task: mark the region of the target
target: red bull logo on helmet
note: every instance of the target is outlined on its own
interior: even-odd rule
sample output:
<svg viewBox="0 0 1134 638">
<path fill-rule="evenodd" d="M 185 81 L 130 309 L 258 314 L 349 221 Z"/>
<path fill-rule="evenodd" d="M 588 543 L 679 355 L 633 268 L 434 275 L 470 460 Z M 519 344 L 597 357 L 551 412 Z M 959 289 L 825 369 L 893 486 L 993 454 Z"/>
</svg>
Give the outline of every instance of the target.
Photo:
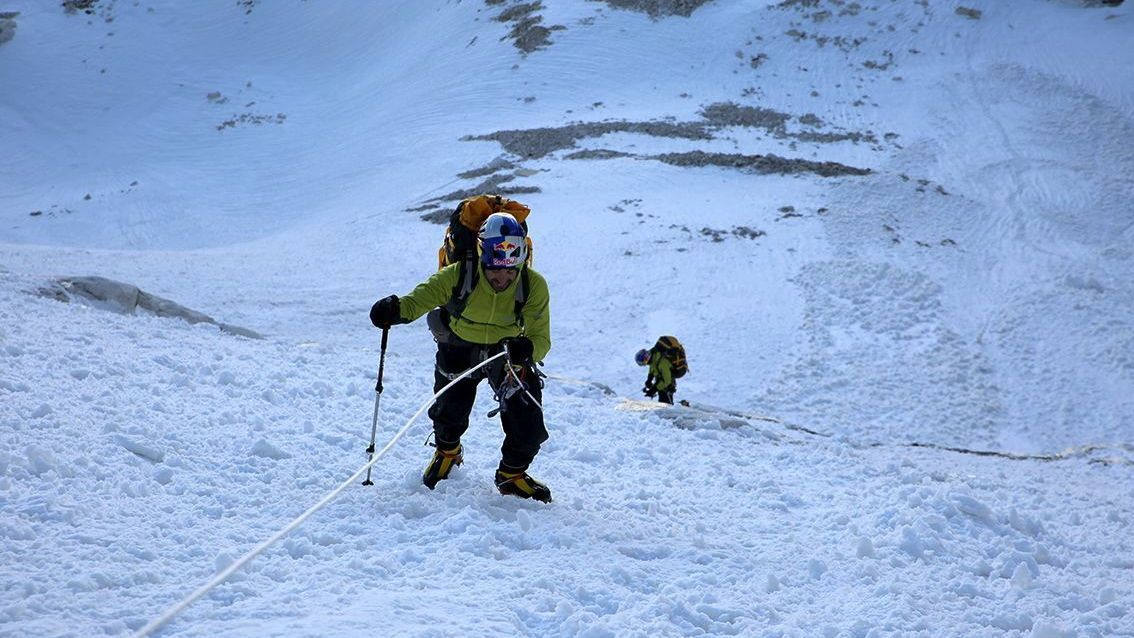
<svg viewBox="0 0 1134 638">
<path fill-rule="evenodd" d="M 515 238 L 503 237 L 491 245 L 491 250 L 484 255 L 485 266 L 495 268 L 512 268 L 520 266 L 526 257 L 522 238 Z"/>
</svg>

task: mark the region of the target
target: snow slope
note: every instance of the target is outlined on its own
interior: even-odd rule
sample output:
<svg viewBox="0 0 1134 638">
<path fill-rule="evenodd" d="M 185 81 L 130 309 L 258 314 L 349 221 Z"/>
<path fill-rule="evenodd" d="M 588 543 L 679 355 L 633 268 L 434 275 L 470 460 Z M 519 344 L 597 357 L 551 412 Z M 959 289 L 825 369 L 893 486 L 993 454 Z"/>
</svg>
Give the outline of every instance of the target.
<svg viewBox="0 0 1134 638">
<path fill-rule="evenodd" d="M 53 3 L 7 0 L 15 35 L 0 44 L 0 446 L 0 636 L 124 635 L 139 628 L 301 513 L 365 462 L 379 344 L 365 312 L 376 297 L 406 292 L 431 272 L 441 227 L 419 219 L 490 179 L 532 207 L 537 267 L 552 285 L 554 333 L 545 406 L 551 437 L 531 469 L 556 495 L 551 506 L 504 499 L 490 485 L 501 436 L 481 395 L 465 440 L 466 463 L 433 493 L 420 486 L 428 423 L 420 423 L 374 467 L 374 488 L 355 487 L 156 633 L 160 635 L 952 635 L 1105 636 L 1134 634 L 1134 564 L 1128 530 L 1134 515 L 1134 212 L 1134 15 L 1130 7 L 1090 8 L 1068 1 L 942 3 L 910 0 L 685 3 L 636 3 L 655 14 L 596 2 L 307 2 L 103 0 L 72 14 Z M 268 337 L 252 341 L 166 317 L 125 315 L 33 294 L 60 275 L 109 276 Z M 378 433 L 380 446 L 430 397 L 432 342 L 421 322 L 392 330 Z M 663 408 L 636 400 L 643 375 L 631 355 L 665 332 L 685 342 L 692 370 L 677 391 L 692 407 Z M 808 161 L 871 171 L 830 176 Z M 771 154 L 775 172 L 761 173 L 752 156 Z"/>
</svg>

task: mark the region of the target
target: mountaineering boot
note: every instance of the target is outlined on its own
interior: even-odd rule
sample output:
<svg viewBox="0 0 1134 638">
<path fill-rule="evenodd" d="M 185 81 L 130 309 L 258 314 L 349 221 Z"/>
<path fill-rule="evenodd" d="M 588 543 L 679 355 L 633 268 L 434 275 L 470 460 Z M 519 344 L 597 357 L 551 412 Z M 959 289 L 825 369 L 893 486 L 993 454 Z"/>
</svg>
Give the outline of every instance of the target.
<svg viewBox="0 0 1134 638">
<path fill-rule="evenodd" d="M 524 498 L 531 498 L 548 504 L 552 500 L 549 488 L 523 471 L 515 472 L 508 472 L 498 468 L 495 475 L 495 483 L 500 493 L 504 495 L 512 495 Z"/>
<path fill-rule="evenodd" d="M 444 450 L 439 445 L 435 451 L 431 461 L 423 473 L 422 483 L 432 491 L 440 480 L 447 479 L 450 472 L 454 466 L 461 465 L 463 461 L 462 446 L 458 443 L 455 448 Z"/>
</svg>

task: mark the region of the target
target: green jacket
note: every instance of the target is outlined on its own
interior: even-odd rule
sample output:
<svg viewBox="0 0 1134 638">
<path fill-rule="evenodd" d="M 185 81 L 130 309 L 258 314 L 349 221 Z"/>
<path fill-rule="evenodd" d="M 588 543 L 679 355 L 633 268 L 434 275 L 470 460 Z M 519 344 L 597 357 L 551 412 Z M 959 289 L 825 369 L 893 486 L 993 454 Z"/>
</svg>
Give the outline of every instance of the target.
<svg viewBox="0 0 1134 638">
<path fill-rule="evenodd" d="M 494 344 L 503 338 L 524 335 L 532 341 L 534 349 L 533 359 L 539 361 L 545 358 L 551 347 L 549 301 L 549 293 L 546 280 L 534 270 L 528 269 L 529 285 L 527 300 L 522 309 L 524 327 L 522 331 L 515 315 L 515 296 L 520 276 L 504 291 L 495 292 L 487 280 L 482 267 L 478 265 L 479 271 L 477 281 L 461 316 L 451 318 L 450 327 L 457 336 L 466 341 L 481 344 Z M 400 299 L 400 315 L 406 322 L 415 320 L 431 310 L 448 302 L 460 276 L 460 263 L 455 263 L 440 270 Z"/>
<path fill-rule="evenodd" d="M 669 391 L 677 386 L 672 374 L 672 363 L 664 356 L 655 352 L 651 357 L 649 365 L 649 375 L 646 383 L 652 380 L 655 388 L 661 391 Z"/>
</svg>

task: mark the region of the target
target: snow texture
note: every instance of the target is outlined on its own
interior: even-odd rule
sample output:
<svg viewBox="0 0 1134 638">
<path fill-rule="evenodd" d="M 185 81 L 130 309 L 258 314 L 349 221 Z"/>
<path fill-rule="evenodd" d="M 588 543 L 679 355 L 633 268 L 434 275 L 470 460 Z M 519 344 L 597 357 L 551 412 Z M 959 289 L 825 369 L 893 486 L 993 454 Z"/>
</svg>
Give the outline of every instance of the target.
<svg viewBox="0 0 1134 638">
<path fill-rule="evenodd" d="M 434 492 L 421 486 L 429 422 L 421 419 L 373 468 L 373 487 L 354 486 L 163 626 L 157 636 L 1094 636 L 1134 635 L 1134 173 L 1134 8 L 1073 1 L 776 0 L 756 1 L 392 0 L 388 2 L 9 0 L 0 14 L 0 586 L 0 636 L 124 636 L 141 628 L 301 514 L 367 462 L 380 342 L 366 314 L 375 298 L 407 292 L 433 272 L 442 221 L 457 198 L 490 187 L 530 204 L 536 266 L 551 286 L 553 339 L 543 406 L 551 435 L 530 470 L 554 491 L 551 505 L 500 496 L 492 483 L 502 437 L 485 387 L 473 411 L 463 462 Z M 383 447 L 432 394 L 434 343 L 421 322 L 391 330 L 375 442 Z M 665 333 L 681 338 L 691 363 L 672 408 L 643 399 L 634 353 Z M 210 316 L 243 326 L 251 340 L 218 330 Z M 78 281 L 109 293 L 96 299 L 73 292 Z"/>
</svg>

